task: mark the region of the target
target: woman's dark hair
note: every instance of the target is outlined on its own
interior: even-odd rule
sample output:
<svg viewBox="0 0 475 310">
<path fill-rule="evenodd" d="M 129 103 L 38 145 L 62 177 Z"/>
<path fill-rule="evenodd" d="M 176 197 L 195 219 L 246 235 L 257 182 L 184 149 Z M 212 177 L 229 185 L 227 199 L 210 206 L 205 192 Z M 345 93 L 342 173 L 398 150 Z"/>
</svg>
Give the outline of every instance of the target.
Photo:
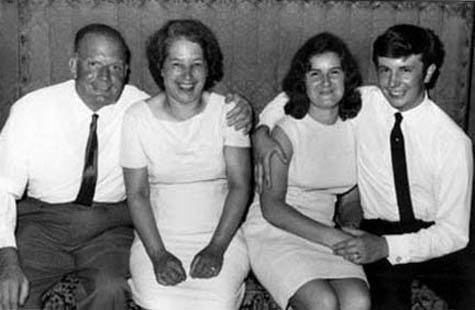
<svg viewBox="0 0 475 310">
<path fill-rule="evenodd" d="M 223 78 L 223 56 L 216 37 L 210 29 L 200 21 L 192 19 L 179 19 L 177 20 L 171 20 L 166 23 L 148 39 L 146 49 L 149 70 L 157 85 L 163 90 L 164 88 L 164 82 L 161 74 L 161 70 L 168 55 L 169 48 L 174 41 L 178 39 L 183 38 L 191 42 L 197 43 L 202 48 L 207 67 L 207 75 L 204 87 L 204 90 L 208 90 Z"/>
<path fill-rule="evenodd" d="M 293 57 L 290 68 L 282 83 L 283 90 L 290 99 L 285 106 L 285 113 L 290 115 L 297 119 L 303 118 L 308 112 L 310 105 L 310 100 L 307 94 L 305 80 L 306 73 L 311 69 L 311 65 L 310 61 L 313 56 L 329 52 L 333 52 L 337 54 L 341 62 L 342 69 L 345 75 L 344 82 L 344 94 L 342 99 L 339 104 L 339 116 L 343 120 L 355 117 L 358 113 L 361 107 L 361 99 L 359 91 L 357 89 L 362 83 L 362 78 L 356 62 L 345 43 L 338 37 L 328 32 L 324 32 L 312 37 L 306 41 Z"/>
</svg>

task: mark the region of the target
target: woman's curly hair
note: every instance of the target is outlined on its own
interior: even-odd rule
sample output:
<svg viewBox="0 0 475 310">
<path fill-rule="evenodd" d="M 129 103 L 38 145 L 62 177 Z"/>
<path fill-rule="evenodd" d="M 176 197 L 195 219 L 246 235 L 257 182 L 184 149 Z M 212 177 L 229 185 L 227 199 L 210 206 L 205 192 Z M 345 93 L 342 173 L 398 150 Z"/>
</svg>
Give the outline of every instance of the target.
<svg viewBox="0 0 475 310">
<path fill-rule="evenodd" d="M 290 115 L 297 119 L 303 118 L 308 112 L 310 105 L 310 100 L 307 94 L 305 80 L 306 73 L 311 69 L 311 65 L 310 61 L 313 56 L 329 52 L 333 52 L 337 54 L 341 62 L 342 69 L 345 75 L 344 82 L 344 94 L 342 99 L 339 104 L 339 115 L 342 120 L 350 119 L 356 116 L 361 108 L 361 99 L 360 94 L 357 88 L 362 85 L 362 78 L 356 61 L 346 45 L 339 37 L 327 32 L 323 32 L 308 39 L 293 57 L 290 68 L 282 83 L 282 88 L 289 98 L 289 100 L 285 106 L 285 113 Z"/>
<path fill-rule="evenodd" d="M 168 55 L 169 48 L 175 40 L 182 38 L 198 44 L 202 48 L 207 68 L 207 75 L 204 87 L 204 90 L 208 90 L 223 78 L 223 56 L 216 37 L 210 29 L 200 21 L 192 19 L 178 19 L 176 20 L 171 20 L 164 24 L 161 28 L 151 35 L 147 41 L 146 52 L 149 70 L 156 84 L 163 90 L 164 88 L 164 81 L 161 72 L 165 61 Z"/>
</svg>

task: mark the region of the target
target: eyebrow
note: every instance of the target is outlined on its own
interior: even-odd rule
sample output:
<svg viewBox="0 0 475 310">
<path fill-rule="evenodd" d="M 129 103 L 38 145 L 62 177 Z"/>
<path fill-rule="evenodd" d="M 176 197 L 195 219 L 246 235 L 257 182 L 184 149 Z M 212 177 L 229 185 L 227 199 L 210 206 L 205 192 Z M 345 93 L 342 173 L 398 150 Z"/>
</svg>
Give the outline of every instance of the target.
<svg viewBox="0 0 475 310">
<path fill-rule="evenodd" d="M 321 71 L 321 69 L 317 68 L 310 67 L 308 71 Z M 330 69 L 342 69 L 342 66 L 341 65 L 339 66 L 330 67 Z"/>
</svg>

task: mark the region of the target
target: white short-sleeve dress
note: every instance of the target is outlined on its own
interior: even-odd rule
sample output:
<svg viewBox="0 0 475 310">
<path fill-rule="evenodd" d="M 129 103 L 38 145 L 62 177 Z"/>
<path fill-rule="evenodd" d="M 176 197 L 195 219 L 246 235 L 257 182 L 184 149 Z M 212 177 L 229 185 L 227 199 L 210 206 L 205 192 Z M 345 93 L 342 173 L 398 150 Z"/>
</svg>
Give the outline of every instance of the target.
<svg viewBox="0 0 475 310">
<path fill-rule="evenodd" d="M 139 102 L 132 106 L 125 115 L 122 134 L 121 165 L 127 168 L 136 168 L 147 167 L 149 176 L 151 205 L 157 226 L 167 249 L 180 259 L 187 273 L 187 280 L 175 286 L 161 286 L 156 280 L 151 261 L 138 235 L 136 235 L 131 250 L 130 266 L 131 276 L 130 284 L 134 300 L 141 306 L 148 309 L 172 310 L 179 309 L 237 309 L 242 301 L 244 290 L 244 280 L 249 270 L 249 264 L 247 250 L 241 229 L 237 232 L 225 253 L 222 270 L 217 277 L 209 279 L 192 279 L 189 275 L 190 265 L 194 256 L 208 244 L 221 216 L 228 189 L 223 151 L 224 146 L 250 147 L 249 137 L 227 126 L 225 117 L 226 113 L 232 106 L 224 103 L 224 97 L 212 92 L 203 111 L 187 120 L 178 122 L 163 120 L 153 115 L 146 102 Z"/>
<path fill-rule="evenodd" d="M 350 121 L 343 122 L 339 118 L 334 125 L 323 125 L 307 115 L 299 121 L 288 115 L 277 123 L 290 139 L 293 149 L 293 156 L 289 164 L 288 183 L 286 201 L 300 212 L 313 219 L 329 226 L 334 226 L 333 219 L 337 195 L 351 189 L 356 183 L 356 160 L 354 135 Z M 362 267 L 347 261 L 333 254 L 331 249 L 280 229 L 267 222 L 262 216 L 258 195 L 252 204 L 247 218 L 243 227 L 249 251 L 252 269 L 256 276 L 283 309 L 287 307 L 288 301 L 302 285 L 313 279 L 333 279 L 353 277 L 366 280 Z"/>
</svg>

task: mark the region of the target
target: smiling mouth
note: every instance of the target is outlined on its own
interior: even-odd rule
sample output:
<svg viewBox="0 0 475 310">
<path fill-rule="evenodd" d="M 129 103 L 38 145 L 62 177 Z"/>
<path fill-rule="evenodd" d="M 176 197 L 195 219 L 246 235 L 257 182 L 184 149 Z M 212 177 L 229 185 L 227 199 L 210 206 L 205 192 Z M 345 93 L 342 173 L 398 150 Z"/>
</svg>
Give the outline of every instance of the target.
<svg viewBox="0 0 475 310">
<path fill-rule="evenodd" d="M 396 98 L 400 98 L 404 96 L 405 94 L 405 92 L 403 91 L 394 91 L 388 90 L 388 94 L 392 97 Z"/>
<path fill-rule="evenodd" d="M 180 90 L 189 92 L 194 90 L 195 86 L 195 84 L 178 84 L 178 87 Z"/>
</svg>

